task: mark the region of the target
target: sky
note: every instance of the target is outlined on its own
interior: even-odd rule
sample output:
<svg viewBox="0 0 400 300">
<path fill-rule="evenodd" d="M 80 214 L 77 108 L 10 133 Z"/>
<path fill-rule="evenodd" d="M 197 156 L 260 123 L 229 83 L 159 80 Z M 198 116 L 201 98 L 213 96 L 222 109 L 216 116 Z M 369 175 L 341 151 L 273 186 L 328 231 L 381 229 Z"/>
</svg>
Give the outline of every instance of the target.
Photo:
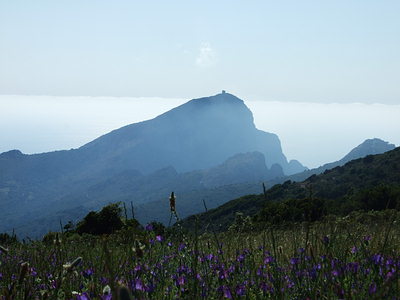
<svg viewBox="0 0 400 300">
<path fill-rule="evenodd" d="M 170 1 L 42 0 L 0 0 L 0 94 L 71 96 L 106 96 L 182 98 L 189 99 L 212 94 L 222 89 L 255 101 L 388 103 L 398 104 L 400 95 L 400 17 L 400 1 L 394 0 L 277 1 L 259 0 L 240 1 L 236 0 Z"/>
<path fill-rule="evenodd" d="M 0 0 L 0 152 L 16 148 L 28 153 L 75 148 L 113 129 L 135 122 L 151 118 L 190 99 L 212 95 L 225 90 L 243 99 L 253 112 L 257 128 L 279 134 L 284 152 L 290 159 L 295 158 L 310 167 L 338 159 L 366 138 L 379 137 L 399 145 L 400 85 L 400 0 L 275 1 L 261 0 L 146 1 L 96 0 Z"/>
</svg>

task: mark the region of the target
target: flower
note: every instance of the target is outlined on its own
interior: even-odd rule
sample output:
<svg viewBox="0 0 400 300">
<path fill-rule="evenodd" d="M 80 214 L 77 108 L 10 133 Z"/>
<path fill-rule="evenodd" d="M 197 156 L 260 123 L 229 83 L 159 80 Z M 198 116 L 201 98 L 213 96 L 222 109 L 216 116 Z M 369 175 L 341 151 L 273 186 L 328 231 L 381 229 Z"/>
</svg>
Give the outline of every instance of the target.
<svg viewBox="0 0 400 300">
<path fill-rule="evenodd" d="M 246 289 L 244 285 L 238 285 L 236 288 L 236 294 L 239 296 L 244 296 L 246 293 Z"/>
<path fill-rule="evenodd" d="M 228 299 L 232 299 L 232 295 L 230 291 L 229 287 L 225 286 L 222 286 L 223 296 Z"/>
<path fill-rule="evenodd" d="M 181 243 L 178 248 L 178 251 L 181 251 L 185 249 L 186 248 L 186 244 L 185 243 Z"/>
<path fill-rule="evenodd" d="M 273 262 L 274 260 L 275 259 L 271 256 L 267 256 L 264 260 L 264 264 L 268 264 Z"/>
<path fill-rule="evenodd" d="M 185 284 L 186 280 L 184 276 L 179 276 L 181 277 L 178 277 L 177 281 L 178 285 L 182 286 L 183 285 Z"/>
<path fill-rule="evenodd" d="M 76 295 L 76 300 L 90 300 L 89 296 L 85 291 L 84 293 Z"/>
<path fill-rule="evenodd" d="M 88 269 L 83 271 L 83 273 L 82 273 L 84 277 L 88 278 L 89 277 L 94 273 L 92 268 L 90 268 Z"/>
<path fill-rule="evenodd" d="M 135 280 L 135 283 L 134 288 L 139 291 L 144 291 L 145 289 L 145 288 L 142 281 L 141 282 L 141 278 L 140 280 L 139 278 Z"/>
<path fill-rule="evenodd" d="M 369 289 L 369 294 L 371 295 L 376 293 L 377 287 L 375 283 L 374 282 L 370 284 Z"/>
</svg>

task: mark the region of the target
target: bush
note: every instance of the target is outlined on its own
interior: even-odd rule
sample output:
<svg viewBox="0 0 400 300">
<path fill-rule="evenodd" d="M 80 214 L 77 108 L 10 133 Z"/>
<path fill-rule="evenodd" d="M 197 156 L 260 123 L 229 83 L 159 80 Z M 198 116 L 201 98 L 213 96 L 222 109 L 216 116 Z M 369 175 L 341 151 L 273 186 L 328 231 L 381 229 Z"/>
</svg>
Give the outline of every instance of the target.
<svg viewBox="0 0 400 300">
<path fill-rule="evenodd" d="M 86 233 L 96 235 L 106 234 L 110 234 L 122 228 L 124 224 L 121 218 L 121 212 L 120 203 L 113 203 L 115 204 L 110 204 L 102 208 L 103 209 L 99 212 L 92 211 L 88 213 L 82 221 L 77 224 L 76 232 L 80 234 Z"/>
<path fill-rule="evenodd" d="M 4 245 L 9 244 L 15 243 L 18 242 L 17 238 L 15 234 L 10 235 L 7 233 L 0 233 L 0 244 Z"/>
</svg>

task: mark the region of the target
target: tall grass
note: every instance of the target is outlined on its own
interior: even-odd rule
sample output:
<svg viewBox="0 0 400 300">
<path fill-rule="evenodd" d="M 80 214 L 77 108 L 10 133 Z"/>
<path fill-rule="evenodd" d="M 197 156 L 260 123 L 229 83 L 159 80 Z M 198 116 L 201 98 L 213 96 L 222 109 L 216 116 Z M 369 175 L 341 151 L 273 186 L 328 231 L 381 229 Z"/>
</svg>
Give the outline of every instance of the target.
<svg viewBox="0 0 400 300">
<path fill-rule="evenodd" d="M 62 234 L 47 242 L 15 243 L 1 246 L 7 251 L 0 251 L 0 299 L 198 299 L 239 299 L 396 299 L 400 293 L 399 280 L 400 256 L 399 217 L 398 213 L 388 211 L 351 216 L 346 218 L 327 218 L 324 222 L 293 224 L 282 227 L 269 226 L 255 231 L 250 228 L 239 228 L 220 234 L 207 233 L 200 236 L 195 233 L 176 232 L 170 231 L 162 235 L 150 229 L 141 233 L 126 229 L 114 234 L 100 237 Z"/>
</svg>

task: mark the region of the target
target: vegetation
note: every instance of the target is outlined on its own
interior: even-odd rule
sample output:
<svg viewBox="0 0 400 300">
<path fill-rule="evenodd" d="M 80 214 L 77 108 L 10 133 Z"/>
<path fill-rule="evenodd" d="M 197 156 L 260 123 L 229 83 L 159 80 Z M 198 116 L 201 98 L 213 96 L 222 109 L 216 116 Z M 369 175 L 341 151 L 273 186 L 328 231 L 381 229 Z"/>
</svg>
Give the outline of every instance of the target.
<svg viewBox="0 0 400 300">
<path fill-rule="evenodd" d="M 121 229 L 124 225 L 120 217 L 121 213 L 121 209 L 118 203 L 116 204 L 111 204 L 105 207 L 99 212 L 95 212 L 93 211 L 86 215 L 86 217 L 77 225 L 76 232 L 81 234 L 85 233 L 97 235 L 104 234 L 109 234 Z"/>
<path fill-rule="evenodd" d="M 400 291 L 399 270 L 400 265 L 399 236 L 400 213 L 392 209 L 380 212 L 354 213 L 345 218 L 329 217 L 317 222 L 287 223 L 283 226 L 271 226 L 255 231 L 248 219 L 238 216 L 229 231 L 220 234 L 206 233 L 201 235 L 185 233 L 181 228 L 167 230 L 157 223 L 151 224 L 140 230 L 129 227 L 124 227 L 112 234 L 100 236 L 72 233 L 57 234 L 51 242 L 32 241 L 28 243 L 9 241 L 0 248 L 0 299 L 205 299 L 338 299 L 384 299 L 397 297 Z"/>
<path fill-rule="evenodd" d="M 365 157 L 308 179 L 300 184 L 289 181 L 277 185 L 260 195 L 250 195 L 227 203 L 217 209 L 208 211 L 205 203 L 205 213 L 187 219 L 170 228 L 165 228 L 161 223 L 153 222 L 143 228 L 134 218 L 128 219 L 126 211 L 123 215 L 119 203 L 108 205 L 98 212 L 90 212 L 76 226 L 71 222 L 64 226 L 62 233 L 49 233 L 40 241 L 19 242 L 14 235 L 0 234 L 0 299 L 178 299 L 388 299 L 396 299 L 400 293 L 400 235 L 400 181 L 397 163 L 400 159 L 400 149 L 382 155 Z M 176 212 L 174 204 L 171 214 Z"/>
<path fill-rule="evenodd" d="M 400 147 L 380 155 L 367 156 L 350 162 L 343 166 L 328 170 L 319 175 L 314 175 L 302 182 L 287 181 L 281 184 L 277 184 L 263 194 L 246 196 L 226 203 L 217 208 L 183 220 L 181 226 L 194 231 L 194 220 L 198 218 L 202 228 L 208 224 L 212 224 L 212 229 L 218 231 L 225 231 L 234 220 L 236 212 L 240 212 L 247 216 L 251 216 L 255 222 L 259 222 L 267 224 L 274 224 L 289 221 L 309 221 L 318 220 L 327 215 L 333 214 L 339 216 L 344 216 L 356 210 L 364 211 L 400 208 Z"/>
</svg>

